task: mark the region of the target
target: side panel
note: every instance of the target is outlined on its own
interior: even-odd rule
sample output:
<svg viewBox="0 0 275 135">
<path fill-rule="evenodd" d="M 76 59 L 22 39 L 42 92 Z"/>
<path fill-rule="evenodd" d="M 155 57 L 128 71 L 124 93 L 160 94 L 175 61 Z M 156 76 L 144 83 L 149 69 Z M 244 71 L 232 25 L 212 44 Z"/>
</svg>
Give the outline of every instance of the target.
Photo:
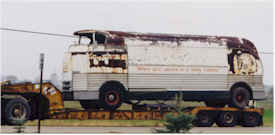
<svg viewBox="0 0 275 135">
<path fill-rule="evenodd" d="M 127 89 L 128 84 L 127 83 L 127 74 L 106 74 L 94 73 L 86 74 L 88 73 L 83 74 L 79 73 L 74 73 L 73 76 L 73 81 L 74 99 L 84 100 L 82 99 L 98 99 L 99 97 L 99 90 L 100 88 L 105 82 L 113 80 L 121 82 Z"/>
<path fill-rule="evenodd" d="M 134 67 L 130 67 L 129 71 L 135 71 L 134 73 L 130 73 L 129 76 L 129 87 L 131 91 L 159 91 L 192 90 L 214 90 L 212 91 L 221 90 L 225 90 L 227 87 L 227 79 L 226 75 L 214 73 L 210 75 L 208 74 L 202 74 L 208 70 L 213 70 L 216 72 L 221 72 L 221 73 L 226 71 L 226 69 L 219 68 L 215 68 L 189 67 L 168 67 L 148 66 L 144 67 L 142 66 L 132 66 Z M 187 72 L 192 72 L 192 74 L 187 74 L 176 72 L 172 73 L 172 70 L 178 70 L 182 72 L 186 71 Z M 154 70 L 155 70 L 158 69 L 163 70 L 163 72 L 158 71 L 160 72 L 155 73 Z M 150 72 L 152 73 L 145 72 L 148 70 L 152 71 Z M 170 70 L 170 72 L 167 71 Z M 166 72 L 164 71 L 167 70 Z"/>
<path fill-rule="evenodd" d="M 225 46 L 215 43 L 189 41 L 178 43 L 161 41 L 163 42 L 156 42 L 144 41 L 140 42 L 128 41 L 128 59 L 129 63 L 128 67 L 129 87 L 130 91 L 183 91 L 223 91 L 227 90 L 227 75 L 228 71 L 227 54 L 227 50 Z"/>
<path fill-rule="evenodd" d="M 72 86 L 73 96 L 75 100 L 94 100 L 99 99 L 99 90 L 102 85 L 108 81 L 117 81 L 123 84 L 127 88 L 128 85 L 127 80 L 127 52 L 123 45 L 119 46 L 114 46 L 106 44 L 101 44 L 99 45 L 91 45 L 84 48 L 84 46 L 80 46 L 82 48 L 77 48 L 78 46 L 73 46 L 74 51 L 79 51 L 77 52 L 72 52 Z"/>
</svg>

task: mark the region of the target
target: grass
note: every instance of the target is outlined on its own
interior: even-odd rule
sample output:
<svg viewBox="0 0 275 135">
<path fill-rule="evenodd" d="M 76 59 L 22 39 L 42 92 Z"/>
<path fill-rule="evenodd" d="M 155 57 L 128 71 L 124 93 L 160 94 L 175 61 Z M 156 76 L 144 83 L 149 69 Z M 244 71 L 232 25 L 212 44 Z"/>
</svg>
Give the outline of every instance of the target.
<svg viewBox="0 0 275 135">
<path fill-rule="evenodd" d="M 273 110 L 271 109 L 267 109 L 264 111 L 264 115 L 263 120 L 264 126 L 272 126 L 273 128 Z"/>
<path fill-rule="evenodd" d="M 272 98 L 270 99 L 265 100 L 261 101 L 258 101 L 257 103 L 257 107 L 260 107 L 265 109 L 264 111 L 264 115 L 263 120 L 264 126 L 273 126 L 273 102 Z"/>
<path fill-rule="evenodd" d="M 117 126 L 117 127 L 121 126 L 132 127 L 132 126 L 137 127 L 162 127 L 165 121 L 161 120 L 79 120 L 75 119 L 61 120 L 49 119 L 47 120 L 43 120 L 41 125 L 46 126 L 100 126 L 104 127 L 113 126 L 111 127 Z M 267 100 L 263 101 L 257 102 L 257 107 L 261 107 L 265 108 L 263 120 L 264 124 L 264 126 L 273 126 L 273 104 L 272 100 Z M 82 109 L 82 108 L 79 102 L 75 101 L 65 101 L 65 107 L 68 108 Z M 204 106 L 204 102 L 182 102 L 181 105 L 184 106 Z M 130 110 L 132 106 L 125 104 L 124 104 L 118 109 L 121 110 Z M 35 126 L 37 125 L 37 121 L 30 121 L 25 124 L 26 125 L 31 126 Z M 143 103 L 151 104 L 156 103 L 158 102 L 154 101 L 144 101 Z M 175 101 L 167 101 L 166 104 L 175 104 Z"/>
</svg>

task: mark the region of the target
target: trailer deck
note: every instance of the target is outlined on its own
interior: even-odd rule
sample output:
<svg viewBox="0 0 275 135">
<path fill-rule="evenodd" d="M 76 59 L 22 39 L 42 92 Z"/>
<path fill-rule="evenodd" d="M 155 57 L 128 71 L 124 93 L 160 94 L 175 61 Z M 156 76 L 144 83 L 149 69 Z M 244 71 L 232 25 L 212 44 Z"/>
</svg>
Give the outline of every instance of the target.
<svg viewBox="0 0 275 135">
<path fill-rule="evenodd" d="M 174 106 L 172 106 L 161 104 L 156 105 L 149 104 L 137 105 L 133 104 L 131 110 L 122 110 L 110 111 L 97 109 L 83 110 L 64 108 L 64 101 L 62 97 L 61 91 L 49 82 L 44 82 L 42 87 L 43 91 L 42 96 L 44 98 L 37 99 L 39 92 L 39 84 L 28 83 L 18 84 L 1 84 L 1 95 L 2 117 L 5 122 L 1 123 L 14 124 L 23 123 L 29 120 L 37 119 L 36 110 L 38 103 L 44 108 L 43 117 L 45 119 L 77 119 L 84 120 L 88 119 L 105 120 L 164 120 L 166 114 L 171 113 L 178 114 Z M 220 127 L 232 127 L 237 125 L 241 125 L 247 127 L 252 127 L 259 126 L 263 125 L 264 108 L 247 107 L 249 108 L 240 109 L 231 107 L 219 107 L 221 108 L 202 106 L 194 106 L 192 107 L 186 107 L 181 110 L 181 114 L 188 114 L 196 116 L 196 118 L 193 123 L 195 126 L 204 127 L 211 127 L 215 123 Z"/>
</svg>

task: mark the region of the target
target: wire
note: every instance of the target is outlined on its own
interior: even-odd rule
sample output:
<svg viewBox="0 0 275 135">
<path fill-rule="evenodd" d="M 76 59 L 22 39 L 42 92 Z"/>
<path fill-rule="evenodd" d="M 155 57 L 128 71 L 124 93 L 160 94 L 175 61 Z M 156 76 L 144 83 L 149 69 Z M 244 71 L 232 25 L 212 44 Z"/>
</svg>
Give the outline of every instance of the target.
<svg viewBox="0 0 275 135">
<path fill-rule="evenodd" d="M 273 52 L 258 52 L 261 54 L 269 54 L 273 55 Z"/>
<path fill-rule="evenodd" d="M 19 32 L 31 33 L 36 34 L 48 35 L 53 36 L 65 37 L 72 38 L 78 38 L 75 36 L 68 35 L 62 34 L 50 33 L 42 32 L 38 32 L 26 30 L 15 29 L 7 28 L 2 28 L 1 26 L 0 30 L 12 31 Z M 261 54 L 266 54 L 273 55 L 273 51 L 268 52 L 262 51 L 264 52 L 258 52 Z"/>
<path fill-rule="evenodd" d="M 1 26 L 0 30 L 12 31 L 19 32 L 30 33 L 37 34 L 48 35 L 53 36 L 66 37 L 73 38 L 77 38 L 77 37 L 69 35 L 61 34 L 52 33 L 40 32 L 31 31 L 25 30 L 14 29 L 6 28 L 2 28 Z"/>
</svg>

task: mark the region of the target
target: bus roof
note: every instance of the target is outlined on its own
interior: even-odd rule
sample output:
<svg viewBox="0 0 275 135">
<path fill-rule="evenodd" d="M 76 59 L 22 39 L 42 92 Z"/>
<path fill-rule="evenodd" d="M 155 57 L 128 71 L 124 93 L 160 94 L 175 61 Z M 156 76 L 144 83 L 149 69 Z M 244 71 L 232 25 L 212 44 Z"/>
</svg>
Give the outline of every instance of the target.
<svg viewBox="0 0 275 135">
<path fill-rule="evenodd" d="M 118 43 L 125 43 L 123 42 L 117 42 L 128 38 L 132 39 L 150 41 L 167 41 L 174 42 L 191 41 L 189 40 L 204 42 L 226 42 L 227 47 L 230 48 L 237 48 L 247 52 L 253 55 L 257 59 L 259 59 L 258 53 L 256 48 L 253 43 L 246 39 L 242 38 L 235 37 L 221 36 L 216 36 L 196 35 L 176 34 L 172 34 L 152 33 L 143 33 L 133 32 L 113 31 L 106 31 L 94 30 L 91 29 L 87 30 L 82 30 L 74 32 L 74 35 L 79 36 L 84 36 L 90 38 L 92 38 L 93 33 L 105 35 L 108 40 Z"/>
</svg>

